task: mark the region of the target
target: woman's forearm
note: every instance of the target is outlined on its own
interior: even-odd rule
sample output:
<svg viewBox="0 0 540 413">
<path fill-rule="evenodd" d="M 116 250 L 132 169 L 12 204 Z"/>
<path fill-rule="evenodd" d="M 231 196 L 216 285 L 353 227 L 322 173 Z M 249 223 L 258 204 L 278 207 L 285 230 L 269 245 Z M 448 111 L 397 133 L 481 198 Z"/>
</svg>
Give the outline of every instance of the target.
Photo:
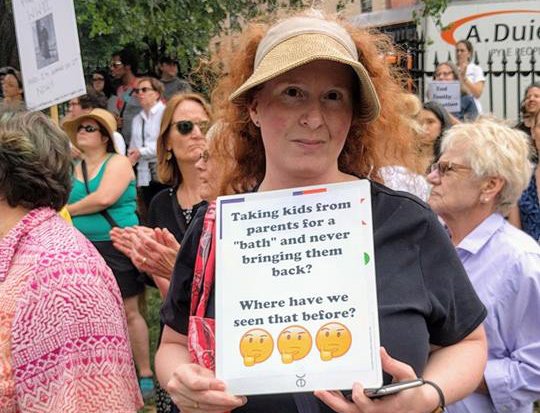
<svg viewBox="0 0 540 413">
<path fill-rule="evenodd" d="M 446 403 L 449 404 L 462 399 L 477 389 L 483 377 L 487 359 L 487 344 L 483 325 L 476 329 L 468 336 L 461 341 L 453 345 L 439 348 L 431 353 L 429 360 L 423 375 L 424 379 L 430 380 L 438 384 L 443 391 L 446 399 Z"/>
<path fill-rule="evenodd" d="M 187 340 L 185 345 L 176 340 L 172 341 L 167 341 L 167 337 L 170 336 L 171 330 L 169 327 L 165 326 L 161 342 L 155 357 L 155 368 L 157 377 L 162 387 L 165 389 L 175 370 L 182 364 L 188 364 L 192 362 L 187 346 Z M 177 337 L 178 333 L 172 333 Z"/>
<path fill-rule="evenodd" d="M 82 199 L 74 203 L 67 205 L 67 209 L 71 216 L 85 215 L 90 214 L 96 213 L 104 210 L 114 203 L 106 199 L 96 192 L 93 192 Z"/>
<path fill-rule="evenodd" d="M 480 98 L 483 91 L 484 83 L 482 81 L 474 83 L 467 78 L 466 77 L 463 81 L 463 85 L 474 98 L 478 99 Z"/>
</svg>

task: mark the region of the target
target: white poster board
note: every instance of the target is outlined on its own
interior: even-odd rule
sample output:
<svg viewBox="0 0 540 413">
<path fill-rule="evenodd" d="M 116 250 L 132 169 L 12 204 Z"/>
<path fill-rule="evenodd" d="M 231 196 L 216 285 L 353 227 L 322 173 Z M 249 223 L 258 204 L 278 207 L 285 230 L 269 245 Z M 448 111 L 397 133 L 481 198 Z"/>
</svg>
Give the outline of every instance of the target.
<svg viewBox="0 0 540 413">
<path fill-rule="evenodd" d="M 360 381 L 367 387 L 379 387 L 382 383 L 379 349 L 379 335 L 370 191 L 370 185 L 367 179 L 348 183 L 220 197 L 216 205 L 216 376 L 227 383 L 227 390 L 238 395 L 300 392 L 321 389 L 351 389 L 353 382 Z"/>
<path fill-rule="evenodd" d="M 80 51 L 73 0 L 13 0 L 13 9 L 15 21 L 17 41 L 23 81 L 25 100 L 26 105 L 29 110 L 40 110 L 68 100 L 86 93 L 86 89 Z"/>
<path fill-rule="evenodd" d="M 428 100 L 434 101 L 438 103 L 451 113 L 456 113 L 461 111 L 461 96 L 460 81 L 431 81 L 428 85 Z"/>
</svg>

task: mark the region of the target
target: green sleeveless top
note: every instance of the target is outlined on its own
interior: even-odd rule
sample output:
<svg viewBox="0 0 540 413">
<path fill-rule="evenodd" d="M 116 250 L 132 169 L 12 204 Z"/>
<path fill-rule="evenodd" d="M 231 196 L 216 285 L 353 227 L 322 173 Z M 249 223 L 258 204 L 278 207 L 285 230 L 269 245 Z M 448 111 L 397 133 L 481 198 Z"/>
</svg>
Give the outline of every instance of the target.
<svg viewBox="0 0 540 413">
<path fill-rule="evenodd" d="M 136 181 L 132 180 L 124 192 L 115 203 L 107 208 L 107 211 L 120 228 L 136 225 L 139 223 L 136 213 Z M 74 226 L 86 236 L 91 241 L 110 241 L 109 231 L 111 230 L 111 226 L 99 211 L 91 214 L 75 216 L 72 218 Z M 84 198 L 88 195 L 84 182 L 72 176 L 72 188 L 68 202 L 69 204 L 74 203 Z M 103 163 L 95 177 L 89 180 L 88 185 L 91 192 L 95 192 L 100 184 L 107 164 L 113 155 L 111 154 Z"/>
</svg>

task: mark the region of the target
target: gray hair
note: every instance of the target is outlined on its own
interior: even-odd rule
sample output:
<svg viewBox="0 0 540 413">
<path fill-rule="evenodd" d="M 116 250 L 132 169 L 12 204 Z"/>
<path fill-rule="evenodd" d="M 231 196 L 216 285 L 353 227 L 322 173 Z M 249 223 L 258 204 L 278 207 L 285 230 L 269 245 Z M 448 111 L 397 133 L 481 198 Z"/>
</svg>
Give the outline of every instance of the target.
<svg viewBox="0 0 540 413">
<path fill-rule="evenodd" d="M 41 112 L 26 112 L 5 108 L 0 111 L 0 197 L 11 207 L 21 206 L 28 209 L 34 209 L 40 207 L 50 207 L 59 211 L 67 202 L 71 186 L 72 163 L 69 140 L 66 134 Z"/>
<path fill-rule="evenodd" d="M 502 214 L 506 215 L 528 185 L 532 171 L 532 165 L 529 160 L 531 148 L 526 134 L 503 124 L 493 119 L 487 118 L 482 118 L 472 123 L 463 123 L 454 126 L 444 134 L 440 150 L 444 152 L 448 149 L 457 145 L 463 145 L 467 148 L 464 152 L 465 159 L 477 177 L 481 178 L 488 177 L 501 177 L 504 181 L 504 185 L 496 200 L 496 210 Z"/>
</svg>

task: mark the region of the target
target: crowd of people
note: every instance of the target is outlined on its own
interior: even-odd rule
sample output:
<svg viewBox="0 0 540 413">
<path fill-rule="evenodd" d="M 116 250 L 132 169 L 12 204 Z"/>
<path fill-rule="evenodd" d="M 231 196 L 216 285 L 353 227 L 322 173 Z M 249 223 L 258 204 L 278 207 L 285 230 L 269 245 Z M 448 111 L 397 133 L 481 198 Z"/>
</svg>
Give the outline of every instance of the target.
<svg viewBox="0 0 540 413">
<path fill-rule="evenodd" d="M 26 112 L 20 74 L 12 68 L 3 72 L 0 110 L 0 412 L 136 412 L 147 399 L 154 398 L 158 412 L 320 413 L 409 412 L 531 412 L 534 401 L 540 398 L 540 327 L 535 318 L 540 309 L 540 202 L 538 197 L 540 136 L 540 85 L 534 82 L 525 93 L 522 124 L 512 127 L 483 113 L 479 100 L 485 81 L 481 68 L 472 62 L 473 46 L 466 39 L 456 44 L 456 61 L 438 64 L 433 79 L 460 82 L 462 110 L 451 114 L 437 102 L 423 101 L 403 88 L 404 80 L 380 55 L 396 51 L 386 37 L 312 10 L 274 19 L 273 23 L 252 22 L 213 52 L 216 80 L 209 101 L 178 75 L 177 61 L 167 56 L 159 60 L 160 77 L 138 76 L 137 57 L 129 48 L 113 53 L 109 69 L 89 72 L 88 94 L 71 99 L 59 127 L 40 112 Z M 422 378 L 424 385 L 378 399 L 367 397 L 360 382 L 344 390 L 250 396 L 232 395 L 214 373 L 214 254 L 215 199 L 219 196 L 361 180 L 370 183 L 383 383 Z M 153 372 L 147 325 L 139 306 L 147 288 L 157 288 L 162 299 L 160 333 Z"/>
</svg>

